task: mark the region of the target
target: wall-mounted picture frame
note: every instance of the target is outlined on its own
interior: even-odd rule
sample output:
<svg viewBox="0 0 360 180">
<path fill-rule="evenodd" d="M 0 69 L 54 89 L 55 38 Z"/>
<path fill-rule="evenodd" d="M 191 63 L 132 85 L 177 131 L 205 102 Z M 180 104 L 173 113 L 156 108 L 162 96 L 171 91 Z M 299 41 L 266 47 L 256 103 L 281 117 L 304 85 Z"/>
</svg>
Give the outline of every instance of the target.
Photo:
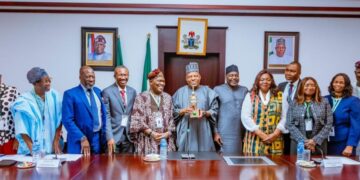
<svg viewBox="0 0 360 180">
<path fill-rule="evenodd" d="M 265 46 L 264 51 L 264 69 L 266 69 L 273 73 L 284 73 L 286 65 L 293 61 L 298 61 L 299 53 L 299 32 L 278 32 L 266 31 L 264 41 Z"/>
<path fill-rule="evenodd" d="M 91 67 L 95 70 L 102 71 L 113 71 L 116 65 L 116 51 L 117 47 L 116 38 L 118 35 L 118 28 L 94 27 L 81 27 L 81 66 L 87 65 Z"/>
<path fill-rule="evenodd" d="M 206 55 L 207 33 L 208 23 L 208 19 L 192 18 L 178 18 L 178 24 L 177 43 L 177 47 L 176 54 L 181 55 L 189 55 L 204 56 Z"/>
</svg>

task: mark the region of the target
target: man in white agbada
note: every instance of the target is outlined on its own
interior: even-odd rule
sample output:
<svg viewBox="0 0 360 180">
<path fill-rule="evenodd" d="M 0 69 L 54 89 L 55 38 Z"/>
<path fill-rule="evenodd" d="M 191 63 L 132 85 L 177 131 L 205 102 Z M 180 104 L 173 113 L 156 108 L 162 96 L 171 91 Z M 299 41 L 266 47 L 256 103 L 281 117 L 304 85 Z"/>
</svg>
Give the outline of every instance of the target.
<svg viewBox="0 0 360 180">
<path fill-rule="evenodd" d="M 186 80 L 187 84 L 176 91 L 177 92 L 173 95 L 174 113 L 174 117 L 176 125 L 177 133 L 177 141 L 178 151 L 190 151 L 194 152 L 205 151 L 215 151 L 214 140 L 213 142 L 212 131 L 215 126 L 218 109 L 217 94 L 211 89 L 207 86 L 200 85 L 201 77 L 199 70 L 198 63 L 190 62 L 186 67 Z M 194 110 L 190 103 L 190 98 L 192 94 L 192 88 L 194 88 L 194 91 L 197 101 L 196 107 L 200 110 L 198 118 L 190 118 L 190 114 Z M 188 140 L 187 137 L 187 132 L 188 126 L 190 130 L 188 133 Z"/>
<path fill-rule="evenodd" d="M 32 146 L 36 140 L 40 145 L 40 151 L 47 153 L 61 153 L 60 143 L 59 145 L 61 130 L 61 97 L 56 91 L 50 88 L 51 80 L 45 70 L 38 67 L 33 67 L 27 74 L 27 79 L 35 87 L 31 91 L 21 94 L 13 104 L 11 108 L 11 111 L 14 117 L 15 129 L 15 134 L 16 138 L 19 142 L 18 154 L 32 154 Z"/>
</svg>

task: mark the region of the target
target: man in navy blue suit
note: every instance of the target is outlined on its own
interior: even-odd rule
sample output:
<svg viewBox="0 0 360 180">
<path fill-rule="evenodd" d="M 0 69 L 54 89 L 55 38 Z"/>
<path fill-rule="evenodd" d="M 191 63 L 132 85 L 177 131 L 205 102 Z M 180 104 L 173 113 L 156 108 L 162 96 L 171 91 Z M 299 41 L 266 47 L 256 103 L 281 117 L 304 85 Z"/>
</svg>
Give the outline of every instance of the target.
<svg viewBox="0 0 360 180">
<path fill-rule="evenodd" d="M 94 86 L 95 82 L 95 75 L 93 69 L 87 65 L 80 68 L 80 85 L 68 90 L 64 93 L 62 109 L 62 117 L 63 123 L 68 133 L 67 135 L 68 153 L 73 154 L 78 154 L 82 153 L 86 156 L 88 156 L 92 153 L 97 154 L 101 153 L 102 149 L 100 149 L 106 145 L 105 127 L 106 123 L 106 110 L 101 98 L 101 90 Z"/>
</svg>

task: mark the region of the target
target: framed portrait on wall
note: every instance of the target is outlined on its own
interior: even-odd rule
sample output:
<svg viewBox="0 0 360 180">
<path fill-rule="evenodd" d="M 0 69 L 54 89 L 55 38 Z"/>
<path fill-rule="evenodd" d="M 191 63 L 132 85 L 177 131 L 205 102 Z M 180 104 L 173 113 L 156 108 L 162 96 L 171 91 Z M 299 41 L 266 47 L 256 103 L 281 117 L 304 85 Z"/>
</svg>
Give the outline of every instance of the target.
<svg viewBox="0 0 360 180">
<path fill-rule="evenodd" d="M 94 70 L 109 71 L 113 71 L 116 65 L 116 45 L 117 47 L 116 39 L 118 32 L 118 28 L 90 27 L 81 27 L 81 66 L 86 65 L 91 66 Z"/>
<path fill-rule="evenodd" d="M 178 18 L 178 24 L 177 43 L 177 47 L 176 54 L 181 55 L 192 55 L 205 56 L 206 54 L 207 33 L 208 21 L 207 19 L 189 18 Z"/>
<path fill-rule="evenodd" d="M 267 31 L 265 34 L 265 38 L 264 42 L 265 46 L 264 51 L 264 69 L 266 69 L 273 73 L 284 73 L 286 65 L 293 61 L 298 61 L 299 51 L 299 32 L 271 32 Z"/>
</svg>

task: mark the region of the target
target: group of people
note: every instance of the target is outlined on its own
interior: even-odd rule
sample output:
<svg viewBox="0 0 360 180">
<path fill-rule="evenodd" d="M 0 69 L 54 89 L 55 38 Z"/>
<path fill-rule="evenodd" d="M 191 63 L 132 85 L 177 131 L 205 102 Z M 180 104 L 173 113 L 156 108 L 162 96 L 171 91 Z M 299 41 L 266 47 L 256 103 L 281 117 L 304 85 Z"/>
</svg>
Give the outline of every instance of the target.
<svg viewBox="0 0 360 180">
<path fill-rule="evenodd" d="M 89 155 L 103 153 L 136 153 L 140 154 L 159 153 L 160 140 L 166 138 L 168 151 L 189 151 L 193 152 L 218 151 L 225 153 L 251 155 L 271 155 L 296 154 L 297 144 L 302 141 L 306 148 L 317 154 L 326 154 L 350 156 L 354 154 L 360 138 L 360 60 L 355 65 L 357 82 L 353 87 L 348 76 L 343 73 L 335 74 L 328 87 L 329 95 L 322 97 L 317 81 L 312 77 L 301 78 L 301 63 L 292 62 L 286 66 L 285 73 L 286 81 L 277 85 L 271 73 L 264 69 L 258 73 L 250 90 L 239 84 L 239 71 L 237 65 L 231 65 L 226 68 L 226 83 L 218 86 L 213 89 L 201 84 L 201 76 L 198 63 L 191 62 L 186 67 L 186 85 L 178 89 L 172 97 L 164 91 L 165 83 L 164 74 L 157 68 L 147 75 L 150 85 L 149 90 L 138 94 L 135 89 L 127 85 L 130 71 L 124 66 L 117 66 L 114 71 L 114 83 L 102 91 L 95 86 L 95 74 L 92 68 L 88 66 L 81 67 L 79 73 L 80 84 L 64 92 L 63 97 L 51 87 L 51 78 L 43 68 L 33 67 L 27 74 L 27 78 L 34 88 L 30 91 L 20 95 L 14 87 L 9 87 L 0 81 L 1 87 L 0 153 L 32 154 L 32 145 L 37 142 L 45 153 L 62 153 L 64 144 L 62 137 L 62 125 L 67 130 L 66 153 Z"/>
</svg>

